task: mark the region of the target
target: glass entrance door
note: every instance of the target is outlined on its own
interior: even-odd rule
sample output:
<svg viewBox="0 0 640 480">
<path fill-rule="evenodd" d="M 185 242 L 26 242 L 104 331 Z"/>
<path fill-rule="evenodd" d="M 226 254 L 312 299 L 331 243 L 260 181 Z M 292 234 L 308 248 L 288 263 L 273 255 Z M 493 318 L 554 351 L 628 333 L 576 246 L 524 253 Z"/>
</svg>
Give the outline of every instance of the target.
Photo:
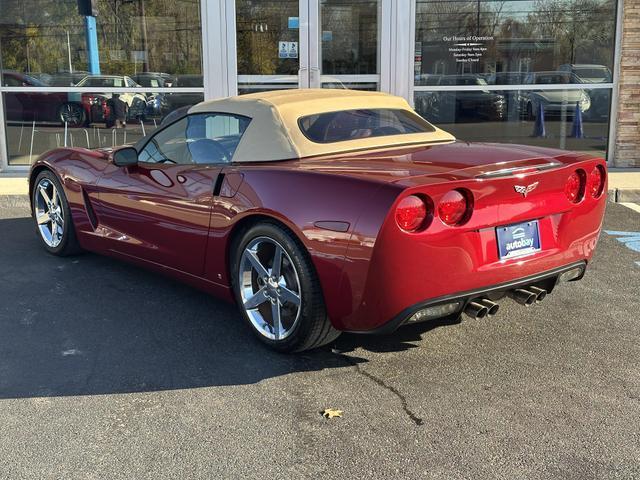
<svg viewBox="0 0 640 480">
<path fill-rule="evenodd" d="M 347 88 L 371 90 L 380 90 L 380 49 L 381 3 L 385 0 L 236 0 L 235 9 L 238 93 L 242 94 L 262 91 L 295 88 Z"/>
<path fill-rule="evenodd" d="M 312 52 L 311 58 L 311 87 L 334 88 L 343 88 L 367 90 L 380 90 L 380 40 L 382 0 L 319 0 L 319 9 L 317 45 L 311 45 L 311 51 L 318 49 L 317 65 Z M 321 75 L 317 78 L 312 74 L 320 68 Z M 309 10 L 314 13 L 311 5 Z"/>
<path fill-rule="evenodd" d="M 301 40 L 306 43 L 306 35 L 300 35 L 300 3 L 309 0 L 236 0 L 236 25 L 238 93 L 243 94 L 271 90 L 294 88 L 308 85 L 305 77 L 308 73 L 308 55 L 301 55 Z"/>
</svg>

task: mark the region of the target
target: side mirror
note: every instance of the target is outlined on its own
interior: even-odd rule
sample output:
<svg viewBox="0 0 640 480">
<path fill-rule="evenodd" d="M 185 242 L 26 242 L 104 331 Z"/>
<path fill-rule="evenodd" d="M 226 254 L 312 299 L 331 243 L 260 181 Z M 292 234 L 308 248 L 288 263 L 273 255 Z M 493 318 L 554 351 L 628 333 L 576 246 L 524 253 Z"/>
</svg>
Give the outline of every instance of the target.
<svg viewBox="0 0 640 480">
<path fill-rule="evenodd" d="M 130 166 L 137 165 L 138 161 L 138 153 L 136 149 L 132 147 L 125 147 L 119 149 L 113 153 L 112 162 L 113 160 L 114 165 L 121 167 L 126 167 Z"/>
</svg>

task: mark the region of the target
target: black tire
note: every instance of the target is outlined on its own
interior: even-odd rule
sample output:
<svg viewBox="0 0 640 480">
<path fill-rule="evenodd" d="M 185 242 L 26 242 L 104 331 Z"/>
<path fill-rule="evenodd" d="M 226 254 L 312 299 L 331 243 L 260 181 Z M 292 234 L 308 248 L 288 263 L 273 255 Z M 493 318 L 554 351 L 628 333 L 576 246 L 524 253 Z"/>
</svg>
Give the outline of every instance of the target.
<svg viewBox="0 0 640 480">
<path fill-rule="evenodd" d="M 263 222 L 254 225 L 238 235 L 232 250 L 231 274 L 232 286 L 237 304 L 241 313 L 249 327 L 259 340 L 275 350 L 282 352 L 298 352 L 318 348 L 335 340 L 342 333 L 333 327 L 327 315 L 319 280 L 308 253 L 301 242 L 285 228 L 278 224 L 269 222 Z M 292 262 L 297 272 L 300 285 L 301 303 L 300 315 L 287 337 L 281 340 L 274 340 L 266 337 L 257 330 L 252 323 L 243 306 L 240 290 L 239 272 L 241 257 L 247 246 L 255 239 L 260 237 L 267 237 L 282 246 Z"/>
<path fill-rule="evenodd" d="M 33 184 L 32 199 L 32 215 L 34 219 L 36 234 L 40 240 L 45 249 L 50 253 L 57 256 L 65 256 L 79 254 L 82 250 L 78 242 L 75 228 L 68 201 L 61 183 L 53 172 L 49 170 L 44 170 L 37 175 Z M 36 193 L 38 186 L 43 179 L 45 179 L 54 184 L 58 192 L 64 216 L 64 227 L 61 241 L 57 246 L 53 247 L 47 244 L 42 237 L 36 219 L 36 210 L 37 206 L 36 199 Z"/>
<path fill-rule="evenodd" d="M 71 102 L 70 103 L 66 103 L 61 106 L 58 111 L 58 118 L 63 126 L 66 120 L 69 127 L 81 127 L 87 125 L 87 115 L 82 105 Z"/>
</svg>

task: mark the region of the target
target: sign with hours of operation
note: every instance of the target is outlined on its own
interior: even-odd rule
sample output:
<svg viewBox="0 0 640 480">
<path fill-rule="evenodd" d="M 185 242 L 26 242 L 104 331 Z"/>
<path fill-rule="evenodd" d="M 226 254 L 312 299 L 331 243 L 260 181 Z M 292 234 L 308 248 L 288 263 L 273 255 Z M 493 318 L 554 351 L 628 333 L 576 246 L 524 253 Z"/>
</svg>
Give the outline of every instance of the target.
<svg viewBox="0 0 640 480">
<path fill-rule="evenodd" d="M 278 49 L 279 55 L 278 53 L 279 58 L 298 58 L 298 42 L 278 41 Z"/>
</svg>

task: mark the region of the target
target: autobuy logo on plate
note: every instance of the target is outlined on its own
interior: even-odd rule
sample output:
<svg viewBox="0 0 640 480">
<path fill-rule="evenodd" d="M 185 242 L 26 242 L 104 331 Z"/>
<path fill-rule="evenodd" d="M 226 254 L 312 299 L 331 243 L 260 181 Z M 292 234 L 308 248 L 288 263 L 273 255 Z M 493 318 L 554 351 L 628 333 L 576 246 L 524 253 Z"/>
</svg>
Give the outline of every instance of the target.
<svg viewBox="0 0 640 480">
<path fill-rule="evenodd" d="M 497 228 L 497 233 L 500 258 L 504 259 L 527 254 L 540 250 L 540 243 L 538 231 L 538 225 L 537 221 L 531 221 L 525 223 Z"/>
<path fill-rule="evenodd" d="M 506 243 L 505 247 L 508 253 L 513 250 L 518 250 L 526 248 L 530 248 L 534 246 L 534 239 L 530 237 L 526 239 L 526 232 L 524 228 L 520 227 L 512 231 L 512 235 L 513 241 Z"/>
</svg>

